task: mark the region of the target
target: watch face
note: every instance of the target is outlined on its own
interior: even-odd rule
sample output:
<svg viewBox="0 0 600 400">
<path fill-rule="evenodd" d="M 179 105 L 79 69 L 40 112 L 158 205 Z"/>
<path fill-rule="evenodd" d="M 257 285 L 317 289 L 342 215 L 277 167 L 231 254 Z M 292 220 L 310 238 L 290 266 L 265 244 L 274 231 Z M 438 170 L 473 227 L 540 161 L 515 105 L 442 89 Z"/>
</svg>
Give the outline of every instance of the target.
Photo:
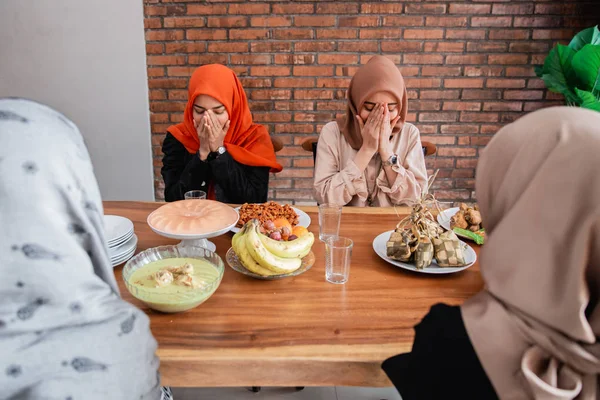
<svg viewBox="0 0 600 400">
<path fill-rule="evenodd" d="M 222 146 L 218 148 L 217 151 L 220 154 L 224 154 L 226 150 L 227 149 L 223 146 Z"/>
</svg>

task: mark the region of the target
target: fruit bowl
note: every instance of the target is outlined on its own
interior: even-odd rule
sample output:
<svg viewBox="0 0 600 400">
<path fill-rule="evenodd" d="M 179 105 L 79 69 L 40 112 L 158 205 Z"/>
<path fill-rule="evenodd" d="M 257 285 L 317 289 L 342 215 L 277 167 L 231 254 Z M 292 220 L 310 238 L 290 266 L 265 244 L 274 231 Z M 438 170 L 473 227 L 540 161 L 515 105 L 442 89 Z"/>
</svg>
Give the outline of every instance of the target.
<svg viewBox="0 0 600 400">
<path fill-rule="evenodd" d="M 166 313 L 173 313 L 185 311 L 196 307 L 212 296 L 220 284 L 224 273 L 224 264 L 221 258 L 215 253 L 202 247 L 198 247 L 170 245 L 152 248 L 142 252 L 128 261 L 124 267 L 122 273 L 126 288 L 135 298 L 146 304 L 149 308 Z M 202 278 L 202 285 L 198 287 L 184 288 L 174 293 L 165 293 L 153 287 L 142 287 L 134 283 L 132 276 L 138 270 L 155 261 L 184 258 L 207 262 L 201 265 L 202 269 L 195 271 Z"/>
<path fill-rule="evenodd" d="M 253 273 L 244 267 L 232 247 L 230 248 L 226 255 L 226 261 L 233 270 L 250 277 L 261 280 L 275 280 L 299 275 L 309 270 L 315 264 L 315 256 L 312 251 L 302 259 L 302 264 L 298 269 L 290 273 L 284 274 L 265 276 Z"/>
</svg>

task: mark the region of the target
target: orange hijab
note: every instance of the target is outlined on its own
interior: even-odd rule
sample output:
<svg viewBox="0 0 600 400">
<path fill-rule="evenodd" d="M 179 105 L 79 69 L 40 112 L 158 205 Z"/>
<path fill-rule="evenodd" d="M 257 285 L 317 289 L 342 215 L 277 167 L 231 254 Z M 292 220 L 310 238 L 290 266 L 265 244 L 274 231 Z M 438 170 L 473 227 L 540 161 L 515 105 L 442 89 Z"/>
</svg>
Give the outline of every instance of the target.
<svg viewBox="0 0 600 400">
<path fill-rule="evenodd" d="M 244 165 L 270 167 L 272 172 L 280 172 L 282 167 L 276 160 L 274 149 L 268 132 L 264 126 L 252 123 L 252 117 L 244 90 L 234 71 L 222 65 L 216 64 L 211 64 L 197 68 L 191 76 L 188 91 L 188 100 L 184 114 L 184 122 L 169 127 L 168 131 L 186 147 L 187 151 L 193 154 L 199 150 L 200 142 L 193 121 L 193 105 L 197 96 L 203 94 L 213 97 L 225 106 L 230 118 L 230 127 L 224 139 L 224 145 L 227 150 L 234 160 Z"/>
</svg>

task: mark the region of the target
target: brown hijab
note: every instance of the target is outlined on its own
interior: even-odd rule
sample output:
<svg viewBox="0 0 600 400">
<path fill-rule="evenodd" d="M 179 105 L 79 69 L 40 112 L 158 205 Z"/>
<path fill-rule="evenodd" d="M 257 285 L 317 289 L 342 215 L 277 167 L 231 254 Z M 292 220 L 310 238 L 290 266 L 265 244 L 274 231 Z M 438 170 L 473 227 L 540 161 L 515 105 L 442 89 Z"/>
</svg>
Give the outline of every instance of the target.
<svg viewBox="0 0 600 400">
<path fill-rule="evenodd" d="M 476 187 L 478 200 L 489 238 L 482 250 L 480 261 L 486 288 L 462 306 L 462 313 L 467 331 L 479 358 L 499 397 L 505 399 L 598 399 L 598 374 L 600 370 L 600 346 L 596 338 L 600 336 L 600 189 L 600 113 L 577 108 L 557 107 L 534 112 L 501 129 L 484 151 L 478 164 Z"/>
<path fill-rule="evenodd" d="M 398 103 L 400 118 L 393 128 L 392 133 L 394 135 L 400 132 L 406 120 L 407 112 L 407 93 L 404 80 L 397 66 L 390 60 L 383 56 L 375 56 L 357 71 L 351 80 L 347 93 L 347 103 L 346 114 L 338 120 L 338 124 L 342 133 L 352 148 L 359 151 L 363 141 L 358 122 L 356 118 L 362 108 L 364 103 L 369 97 L 378 92 L 388 92 L 396 98 Z"/>
</svg>

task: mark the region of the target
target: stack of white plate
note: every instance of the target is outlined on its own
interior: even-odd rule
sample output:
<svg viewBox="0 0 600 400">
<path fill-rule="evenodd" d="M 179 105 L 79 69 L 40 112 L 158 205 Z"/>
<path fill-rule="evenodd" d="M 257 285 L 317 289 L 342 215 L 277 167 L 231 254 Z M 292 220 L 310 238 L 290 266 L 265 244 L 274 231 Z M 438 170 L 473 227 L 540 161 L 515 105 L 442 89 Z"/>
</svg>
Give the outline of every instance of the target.
<svg viewBox="0 0 600 400">
<path fill-rule="evenodd" d="M 109 254 L 113 268 L 114 267 L 123 263 L 130 259 L 135 253 L 138 240 L 137 236 L 134 233 L 134 224 L 128 219 L 120 216 L 110 215 L 105 215 L 104 218 L 105 224 L 106 238 L 109 250 Z"/>
</svg>

